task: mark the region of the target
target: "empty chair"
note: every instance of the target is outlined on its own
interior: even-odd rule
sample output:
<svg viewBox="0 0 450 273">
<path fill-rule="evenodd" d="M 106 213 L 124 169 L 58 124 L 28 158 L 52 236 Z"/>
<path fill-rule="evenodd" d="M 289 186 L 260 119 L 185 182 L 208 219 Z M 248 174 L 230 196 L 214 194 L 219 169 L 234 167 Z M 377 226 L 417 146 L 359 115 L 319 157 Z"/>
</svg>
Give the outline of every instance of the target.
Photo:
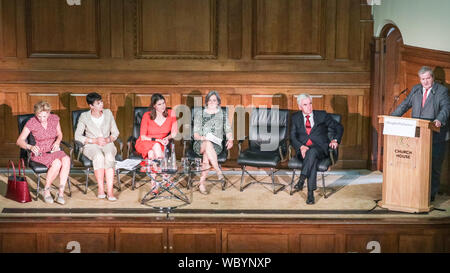
<svg viewBox="0 0 450 273">
<path fill-rule="evenodd" d="M 253 108 L 250 115 L 249 136 L 247 137 L 249 146 L 247 150 L 243 151 L 241 146 L 244 140 L 239 140 L 239 156 L 236 162 L 241 166 L 242 172 L 240 192 L 250 185 L 255 183 L 264 184 L 271 184 L 273 187 L 273 193 L 275 194 L 279 191 L 285 188 L 285 184 L 276 183 L 274 177 L 275 169 L 282 159 L 286 158 L 287 148 L 288 114 L 288 110 L 275 108 Z M 245 170 L 247 166 L 270 168 L 271 183 L 260 182 Z M 246 173 L 255 180 L 245 185 L 244 184 L 244 173 Z"/>
</svg>

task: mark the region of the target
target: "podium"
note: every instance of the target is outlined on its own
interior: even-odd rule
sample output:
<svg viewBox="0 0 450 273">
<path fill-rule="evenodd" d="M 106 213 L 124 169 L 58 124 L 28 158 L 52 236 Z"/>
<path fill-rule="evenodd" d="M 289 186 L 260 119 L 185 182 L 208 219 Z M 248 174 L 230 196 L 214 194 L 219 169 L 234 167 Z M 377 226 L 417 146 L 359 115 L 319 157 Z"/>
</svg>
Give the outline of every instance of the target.
<svg viewBox="0 0 450 273">
<path fill-rule="evenodd" d="M 384 135 L 383 170 L 382 199 L 378 204 L 382 207 L 391 210 L 413 213 L 428 212 L 433 208 L 430 205 L 430 200 L 432 149 L 432 131 L 439 131 L 439 128 L 435 127 L 433 122 L 426 120 L 387 116 L 378 116 L 380 123 L 384 123 L 386 118 L 396 119 L 400 122 L 403 120 L 416 120 L 416 128 L 415 137 L 406 137 L 394 135 Z"/>
</svg>

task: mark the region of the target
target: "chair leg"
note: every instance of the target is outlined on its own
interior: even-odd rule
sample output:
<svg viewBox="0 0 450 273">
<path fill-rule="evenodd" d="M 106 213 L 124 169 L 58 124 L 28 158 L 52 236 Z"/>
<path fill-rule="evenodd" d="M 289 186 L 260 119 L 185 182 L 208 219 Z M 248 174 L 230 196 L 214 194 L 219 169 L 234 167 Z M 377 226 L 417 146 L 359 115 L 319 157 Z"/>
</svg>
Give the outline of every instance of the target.
<svg viewBox="0 0 450 273">
<path fill-rule="evenodd" d="M 69 178 L 68 176 L 67 181 L 69 192 L 69 197 L 73 196 L 72 195 L 71 187 L 70 176 Z"/>
<path fill-rule="evenodd" d="M 121 186 L 120 175 L 120 171 L 118 169 L 116 170 L 117 174 L 118 188 L 119 193 L 121 190 Z"/>
<path fill-rule="evenodd" d="M 243 165 L 241 166 L 242 172 L 241 177 L 240 188 L 241 193 L 243 190 L 243 182 L 245 169 L 245 165 Z"/>
<path fill-rule="evenodd" d="M 133 170 L 132 173 L 132 190 L 136 189 L 135 188 L 135 182 L 136 170 Z"/>
<path fill-rule="evenodd" d="M 39 194 L 40 184 L 40 174 L 36 174 L 37 176 L 37 187 L 35 201 L 38 201 Z"/>
<path fill-rule="evenodd" d="M 275 186 L 274 173 L 273 168 L 271 168 L 271 176 L 273 189 L 273 193 L 276 194 Z"/>
<path fill-rule="evenodd" d="M 188 174 L 188 179 L 186 187 L 188 191 L 192 186 L 191 183 L 192 185 L 192 174 L 190 171 Z"/>
<path fill-rule="evenodd" d="M 322 186 L 323 195 L 325 199 L 329 196 L 326 195 L 325 183 L 324 174 L 324 172 L 322 172 L 322 180 L 323 188 Z"/>
<path fill-rule="evenodd" d="M 225 178 L 224 177 L 222 184 L 222 191 L 224 191 L 226 187 L 226 183 L 227 183 Z"/>
<path fill-rule="evenodd" d="M 224 176 L 223 176 L 222 187 L 222 191 L 224 191 L 226 186 L 226 180 Z M 222 170 L 220 163 L 219 165 L 219 169 Z M 221 174 L 223 175 L 223 173 Z"/>
<path fill-rule="evenodd" d="M 86 176 L 85 189 L 84 194 L 87 194 L 88 184 L 88 180 L 90 168 L 87 168 L 85 172 L 86 172 Z"/>
<path fill-rule="evenodd" d="M 291 179 L 290 190 L 290 195 L 293 195 L 293 188 L 295 176 L 296 171 L 297 170 L 293 169 L 292 180 Z"/>
</svg>

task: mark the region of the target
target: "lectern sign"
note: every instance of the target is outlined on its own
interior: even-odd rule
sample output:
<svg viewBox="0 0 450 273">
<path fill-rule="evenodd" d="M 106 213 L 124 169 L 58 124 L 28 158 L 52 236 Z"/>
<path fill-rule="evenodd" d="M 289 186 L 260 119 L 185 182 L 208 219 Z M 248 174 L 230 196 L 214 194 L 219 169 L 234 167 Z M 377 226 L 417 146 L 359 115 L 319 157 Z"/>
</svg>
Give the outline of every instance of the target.
<svg viewBox="0 0 450 273">
<path fill-rule="evenodd" d="M 416 128 L 417 124 L 416 120 L 408 119 L 402 119 L 386 117 L 384 119 L 384 125 L 383 134 L 386 135 L 390 135 L 408 137 L 415 137 Z"/>
</svg>

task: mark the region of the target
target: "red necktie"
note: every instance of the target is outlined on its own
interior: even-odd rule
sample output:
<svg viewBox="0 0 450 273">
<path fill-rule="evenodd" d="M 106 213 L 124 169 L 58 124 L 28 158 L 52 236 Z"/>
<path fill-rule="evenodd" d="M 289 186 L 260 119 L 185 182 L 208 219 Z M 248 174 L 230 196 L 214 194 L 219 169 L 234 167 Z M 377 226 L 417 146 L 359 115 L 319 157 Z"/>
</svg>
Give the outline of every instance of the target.
<svg viewBox="0 0 450 273">
<path fill-rule="evenodd" d="M 427 98 L 427 96 L 428 90 L 431 88 L 426 89 L 426 90 L 423 97 L 422 104 L 422 109 L 424 106 L 425 102 Z"/>
<path fill-rule="evenodd" d="M 306 123 L 305 125 L 307 134 L 309 135 L 311 131 L 311 124 L 309 118 L 311 116 L 307 115 L 306 116 Z M 312 145 L 312 143 L 311 139 L 308 139 L 307 143 L 305 144 L 308 146 Z"/>
</svg>

